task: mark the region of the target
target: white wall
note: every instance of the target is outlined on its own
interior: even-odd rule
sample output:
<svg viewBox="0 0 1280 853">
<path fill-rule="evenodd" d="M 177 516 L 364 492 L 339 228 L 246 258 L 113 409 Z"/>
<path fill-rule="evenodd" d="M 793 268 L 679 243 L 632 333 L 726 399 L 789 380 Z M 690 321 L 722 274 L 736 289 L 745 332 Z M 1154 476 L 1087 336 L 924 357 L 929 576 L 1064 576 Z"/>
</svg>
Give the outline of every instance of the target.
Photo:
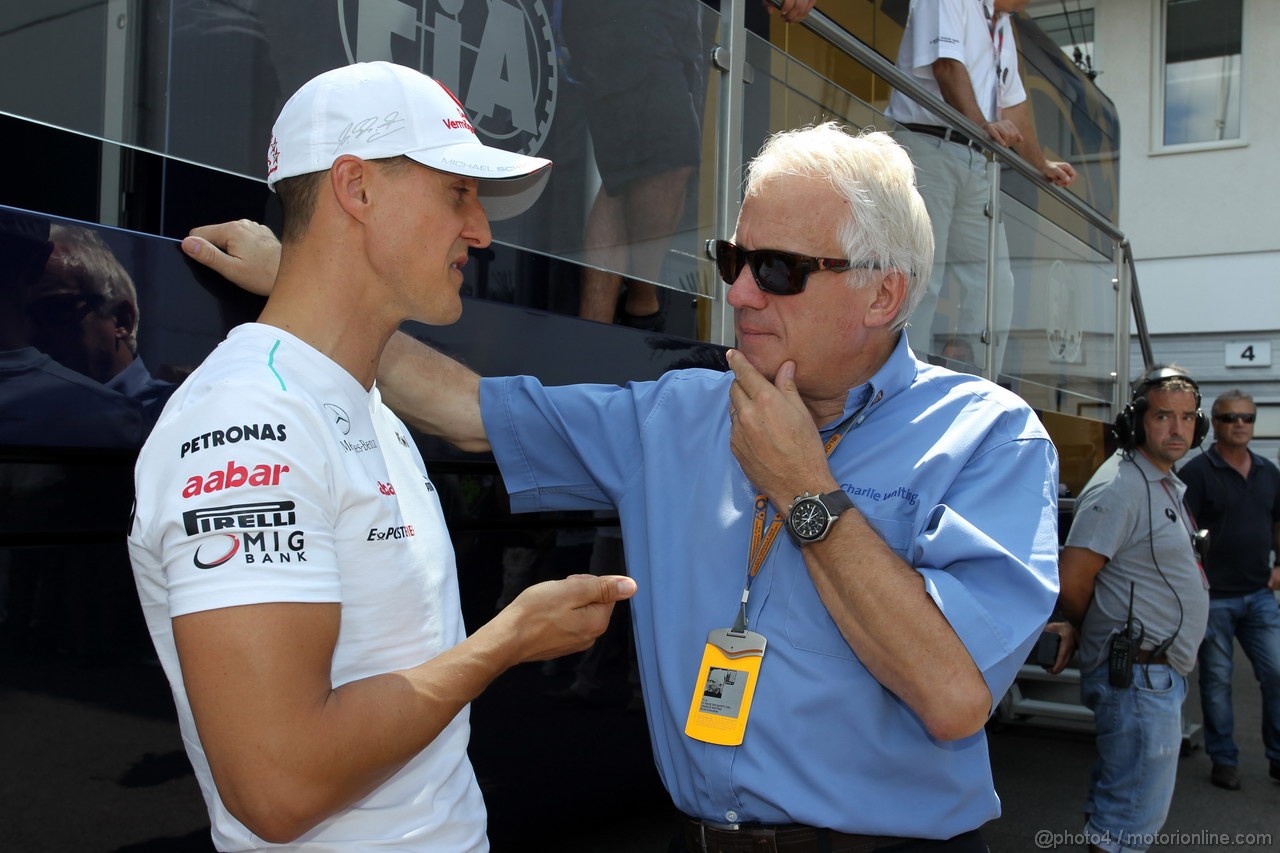
<svg viewBox="0 0 1280 853">
<path fill-rule="evenodd" d="M 1149 326 L 1153 336 L 1213 332 L 1227 336 L 1236 332 L 1280 329 L 1280 108 L 1276 97 L 1280 84 L 1280 5 L 1276 0 L 1244 0 L 1244 23 L 1242 97 L 1242 140 L 1234 147 L 1157 153 L 1160 116 L 1153 116 L 1152 99 L 1158 96 L 1160 39 L 1158 23 L 1162 0 L 1101 0 L 1095 4 L 1095 67 L 1101 72 L 1096 83 L 1116 104 L 1121 120 L 1120 225 L 1132 243 Z"/>
</svg>

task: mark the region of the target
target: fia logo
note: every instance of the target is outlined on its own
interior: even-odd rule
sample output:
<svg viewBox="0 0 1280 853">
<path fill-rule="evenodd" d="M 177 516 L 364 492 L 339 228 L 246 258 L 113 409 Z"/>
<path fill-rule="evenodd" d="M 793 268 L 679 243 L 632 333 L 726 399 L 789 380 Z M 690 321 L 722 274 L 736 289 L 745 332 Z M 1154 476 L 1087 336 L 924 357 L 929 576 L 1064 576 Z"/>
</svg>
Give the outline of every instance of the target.
<svg viewBox="0 0 1280 853">
<path fill-rule="evenodd" d="M 546 140 L 554 116 L 558 84 L 558 68 L 551 21 L 543 0 L 338 0 L 339 26 L 348 62 L 388 60 L 419 69 L 459 96 L 473 127 L 484 143 L 529 155 L 536 154 Z"/>
</svg>

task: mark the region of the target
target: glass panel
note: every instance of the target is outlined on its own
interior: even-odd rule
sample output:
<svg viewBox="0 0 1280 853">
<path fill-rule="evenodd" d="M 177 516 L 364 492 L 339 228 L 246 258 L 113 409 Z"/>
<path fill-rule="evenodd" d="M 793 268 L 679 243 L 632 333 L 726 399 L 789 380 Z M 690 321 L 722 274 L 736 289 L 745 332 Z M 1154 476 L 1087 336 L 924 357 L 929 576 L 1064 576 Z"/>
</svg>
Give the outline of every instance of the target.
<svg viewBox="0 0 1280 853">
<path fill-rule="evenodd" d="M 1166 4 L 1165 39 L 1164 145 L 1236 139 L 1240 137 L 1240 101 L 1242 0 L 1172 0 Z"/>
<path fill-rule="evenodd" d="M 695 0 L 668 0 L 642 4 L 626 0 L 565 3 L 557 23 L 560 69 L 555 121 L 560 153 L 542 152 L 558 162 L 547 191 L 559 206 L 547 216 L 527 215 L 494 228 L 497 239 L 583 264 L 582 317 L 611 320 L 621 278 L 627 280 L 623 307 L 629 314 L 649 314 L 659 309 L 649 282 L 702 296 L 713 293 L 709 271 L 701 263 L 703 242 L 714 234 L 715 129 L 719 76 L 706 60 L 718 37 L 719 17 Z"/>
<path fill-rule="evenodd" d="M 1064 7 L 1064 12 L 1038 15 L 1034 18 L 1035 22 L 1075 65 L 1087 74 L 1092 73 L 1092 55 L 1094 47 L 1094 16 L 1095 10 L 1091 8 L 1070 10 Z"/>
<path fill-rule="evenodd" d="M 995 355 L 998 379 L 1040 410 L 1109 421 L 1115 383 L 1116 337 L 1115 262 L 1094 250 L 1008 195 L 1001 195 L 1001 212 L 1010 252 L 1010 280 L 996 291 Z"/>
<path fill-rule="evenodd" d="M 842 118 L 852 125 L 891 129 L 916 160 L 922 190 L 934 224 L 936 249 L 934 270 L 907 332 L 918 356 L 976 373 L 986 360 L 982 336 L 985 327 L 989 220 L 984 213 L 988 202 L 987 161 L 978 150 L 898 127 L 868 102 L 885 105 L 883 82 L 821 41 L 788 35 L 788 46 L 805 59 L 803 63 L 751 35 L 747 60 L 756 77 L 748 86 L 743 151 L 747 157 L 767 132 L 810 122 L 817 116 Z M 1023 73 L 1031 80 L 1050 81 L 1050 86 L 1028 84 L 1037 125 L 1047 151 L 1076 163 L 1080 177 L 1075 186 L 1101 211 L 1114 211 L 1116 194 L 1115 118 L 1084 76 L 1062 61 L 1061 54 L 1044 35 L 1018 21 Z M 1006 167 L 1001 178 L 1025 205 L 1109 257 L 1111 243 L 1085 220 L 1036 185 Z M 997 243 L 998 275 L 1007 291 L 1012 289 L 1008 249 L 1003 240 Z M 759 92 L 762 68 L 767 70 L 768 98 Z M 891 18 L 875 17 L 885 30 Z M 812 68 L 830 70 L 827 77 Z"/>
<path fill-rule="evenodd" d="M 754 73 L 754 80 L 747 86 L 743 154 L 749 159 L 768 133 L 834 117 L 855 128 L 890 129 L 910 151 L 921 173 L 920 183 L 935 229 L 936 254 L 933 274 L 908 329 L 911 345 L 920 358 L 933 353 L 939 363 L 944 348 L 962 369 L 978 370 L 972 356 L 985 324 L 985 302 L 989 221 L 983 213 L 987 200 L 986 162 L 978 151 L 900 129 L 884 114 L 846 89 L 754 35 L 749 35 L 747 61 Z M 870 72 L 841 55 L 840 60 L 810 49 L 808 58 L 865 88 Z M 963 158 L 958 181 L 949 160 L 955 157 Z M 936 164 L 939 177 L 926 180 L 925 171 Z M 836 53 L 828 44 L 826 54 Z"/>
<path fill-rule="evenodd" d="M 299 85 L 323 70 L 356 61 L 387 59 L 432 73 L 460 96 L 481 139 L 488 144 L 551 158 L 556 164 L 545 194 L 528 213 L 494 227 L 497 241 L 694 293 L 703 292 L 697 264 L 702 240 L 711 236 L 713 170 L 697 164 L 714 162 L 714 139 L 702 133 L 717 98 L 707 60 L 719 20 L 697 0 L 661 0 L 660 6 L 616 0 L 563 4 L 542 0 L 174 0 L 161 2 L 52 0 L 48 3 L 4 4 L 0 14 L 0 111 L 260 180 L 272 123 L 284 101 Z"/>
</svg>

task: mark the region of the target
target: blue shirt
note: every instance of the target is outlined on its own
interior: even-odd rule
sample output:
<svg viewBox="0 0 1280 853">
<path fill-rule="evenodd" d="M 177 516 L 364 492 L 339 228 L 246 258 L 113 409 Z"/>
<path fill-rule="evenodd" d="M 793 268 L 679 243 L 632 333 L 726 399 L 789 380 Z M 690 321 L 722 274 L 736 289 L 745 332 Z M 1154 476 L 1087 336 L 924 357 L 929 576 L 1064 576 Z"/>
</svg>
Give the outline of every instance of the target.
<svg viewBox="0 0 1280 853">
<path fill-rule="evenodd" d="M 630 571 L 640 587 L 631 607 L 650 734 L 661 778 L 680 811 L 716 822 L 801 823 L 855 833 L 946 838 L 975 828 L 999 814 L 983 732 L 951 743 L 932 739 L 916 715 L 863 668 L 818 597 L 797 545 L 781 534 L 751 588 L 748 622 L 769 641 L 742 746 L 726 747 L 695 741 L 683 733 L 708 632 L 732 626 L 745 579 L 755 491 L 729 448 L 728 392 L 733 375 L 687 369 L 626 387 L 585 385 L 546 389 L 530 377 L 483 380 L 480 393 L 484 424 L 516 511 L 617 507 Z M 829 460 L 837 481 L 893 551 L 914 568 L 981 670 L 995 702 L 1008 688 L 1050 613 L 1057 595 L 1057 463 L 1055 450 L 1033 412 L 1016 396 L 986 381 L 917 362 L 903 337 L 890 358 L 869 382 L 849 393 L 846 416 L 870 401 Z"/>
</svg>

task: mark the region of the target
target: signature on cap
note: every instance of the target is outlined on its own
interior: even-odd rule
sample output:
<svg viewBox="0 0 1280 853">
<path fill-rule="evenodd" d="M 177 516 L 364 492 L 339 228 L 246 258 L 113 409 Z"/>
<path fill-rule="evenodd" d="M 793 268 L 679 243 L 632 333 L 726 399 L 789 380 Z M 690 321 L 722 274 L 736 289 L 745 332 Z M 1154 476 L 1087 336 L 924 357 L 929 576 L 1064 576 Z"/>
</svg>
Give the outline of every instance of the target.
<svg viewBox="0 0 1280 853">
<path fill-rule="evenodd" d="M 362 139 L 367 143 L 372 142 L 405 129 L 406 124 L 397 111 L 393 111 L 383 116 L 372 116 L 355 122 L 349 123 L 339 136 L 337 148 L 341 148 L 352 141 Z"/>
</svg>

